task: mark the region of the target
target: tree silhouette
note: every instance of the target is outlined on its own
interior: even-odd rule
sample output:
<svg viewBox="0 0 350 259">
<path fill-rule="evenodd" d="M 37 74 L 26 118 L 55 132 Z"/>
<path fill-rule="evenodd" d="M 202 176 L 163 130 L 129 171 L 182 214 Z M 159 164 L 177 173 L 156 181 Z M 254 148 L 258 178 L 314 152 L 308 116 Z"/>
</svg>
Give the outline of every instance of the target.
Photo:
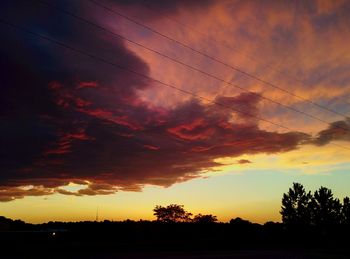
<svg viewBox="0 0 350 259">
<path fill-rule="evenodd" d="M 344 224 L 350 225 L 350 201 L 349 197 L 345 197 L 343 201 L 343 203 L 341 211 L 341 222 Z"/>
<path fill-rule="evenodd" d="M 288 193 L 283 194 L 281 211 L 280 212 L 282 216 L 282 220 L 284 224 L 298 226 L 303 226 L 311 224 L 311 216 L 310 203 L 312 196 L 310 192 L 306 193 L 304 187 L 299 183 L 293 183 L 293 187 L 289 189 Z"/>
<path fill-rule="evenodd" d="M 320 190 L 315 191 L 314 196 L 311 203 L 313 219 L 315 225 L 330 225 L 339 224 L 341 219 L 341 205 L 338 199 L 333 198 L 333 194 L 331 190 L 325 187 L 320 187 Z"/>
<path fill-rule="evenodd" d="M 215 223 L 217 221 L 217 217 L 210 214 L 206 215 L 199 214 L 195 215 L 192 221 L 192 222 L 197 223 L 206 224 L 211 223 Z"/>
<path fill-rule="evenodd" d="M 233 219 L 231 219 L 229 223 L 232 225 L 241 226 L 247 226 L 253 224 L 250 221 L 242 219 L 243 218 L 237 217 Z"/>
<path fill-rule="evenodd" d="M 185 210 L 183 205 L 172 204 L 165 207 L 157 205 L 153 210 L 154 211 L 154 215 L 157 217 L 157 221 L 166 222 L 170 223 L 171 222 L 190 222 L 191 220 L 192 213 L 190 213 Z"/>
</svg>

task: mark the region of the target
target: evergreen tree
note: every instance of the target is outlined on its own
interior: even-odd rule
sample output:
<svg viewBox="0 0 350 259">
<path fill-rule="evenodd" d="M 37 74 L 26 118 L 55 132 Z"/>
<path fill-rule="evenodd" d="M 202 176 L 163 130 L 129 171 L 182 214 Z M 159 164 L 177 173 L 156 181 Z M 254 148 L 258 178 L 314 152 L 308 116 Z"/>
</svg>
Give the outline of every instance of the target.
<svg viewBox="0 0 350 259">
<path fill-rule="evenodd" d="M 333 194 L 331 190 L 325 187 L 320 187 L 320 190 L 315 191 L 314 196 L 311 203 L 313 222 L 315 225 L 322 226 L 330 225 L 339 224 L 341 220 L 341 210 L 342 206 L 339 200 L 333 197 Z"/>
<path fill-rule="evenodd" d="M 283 224 L 284 223 L 288 225 L 300 226 L 311 225 L 311 216 L 310 203 L 312 196 L 310 192 L 307 193 L 304 188 L 300 183 L 293 183 L 293 187 L 289 189 L 288 193 L 283 194 L 281 212 Z"/>
<path fill-rule="evenodd" d="M 343 201 L 343 203 L 341 213 L 341 222 L 344 224 L 350 225 L 350 201 L 349 197 L 345 197 Z"/>
</svg>

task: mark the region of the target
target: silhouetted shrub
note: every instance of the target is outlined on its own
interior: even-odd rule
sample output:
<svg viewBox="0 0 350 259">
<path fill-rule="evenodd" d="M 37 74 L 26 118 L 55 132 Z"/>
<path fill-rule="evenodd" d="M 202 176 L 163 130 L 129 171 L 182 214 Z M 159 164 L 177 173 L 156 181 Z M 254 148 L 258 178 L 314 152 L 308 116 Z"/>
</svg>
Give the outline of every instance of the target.
<svg viewBox="0 0 350 259">
<path fill-rule="evenodd" d="M 191 220 L 192 213 L 190 213 L 185 210 L 183 205 L 171 204 L 166 207 L 160 206 L 157 205 L 154 209 L 154 214 L 157 218 L 157 221 L 165 222 L 169 223 L 174 222 L 190 222 Z"/>
<path fill-rule="evenodd" d="M 217 217 L 210 214 L 206 215 L 199 214 L 195 215 L 192 221 L 193 222 L 195 223 L 206 224 L 217 222 Z"/>
</svg>

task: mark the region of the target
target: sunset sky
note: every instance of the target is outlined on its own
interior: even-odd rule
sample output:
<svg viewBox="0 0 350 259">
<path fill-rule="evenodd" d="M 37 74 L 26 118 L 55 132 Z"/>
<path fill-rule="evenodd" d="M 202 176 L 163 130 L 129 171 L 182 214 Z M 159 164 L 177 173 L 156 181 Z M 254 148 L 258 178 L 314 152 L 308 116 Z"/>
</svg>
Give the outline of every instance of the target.
<svg viewBox="0 0 350 259">
<path fill-rule="evenodd" d="M 0 3 L 1 56 L 0 95 L 0 215 L 31 222 L 95 220 L 97 208 L 100 220 L 154 219 L 152 210 L 155 205 L 182 204 L 192 213 L 215 214 L 221 222 L 240 217 L 256 222 L 279 221 L 282 194 L 296 181 L 313 191 L 322 186 L 330 187 L 339 199 L 350 195 L 350 64 L 350 1 L 292 1 L 178 0 L 168 1 L 144 0 L 29 1 L 5 0 Z"/>
</svg>

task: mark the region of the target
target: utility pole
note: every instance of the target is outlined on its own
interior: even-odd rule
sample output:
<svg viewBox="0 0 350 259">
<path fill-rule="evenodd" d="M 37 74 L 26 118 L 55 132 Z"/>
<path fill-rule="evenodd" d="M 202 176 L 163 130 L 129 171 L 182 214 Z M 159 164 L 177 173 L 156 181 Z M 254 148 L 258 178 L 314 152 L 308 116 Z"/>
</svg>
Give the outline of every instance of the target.
<svg viewBox="0 0 350 259">
<path fill-rule="evenodd" d="M 99 214 L 98 216 L 99 211 L 99 207 L 97 205 L 96 216 L 95 221 L 98 222 L 98 218 Z"/>
</svg>

